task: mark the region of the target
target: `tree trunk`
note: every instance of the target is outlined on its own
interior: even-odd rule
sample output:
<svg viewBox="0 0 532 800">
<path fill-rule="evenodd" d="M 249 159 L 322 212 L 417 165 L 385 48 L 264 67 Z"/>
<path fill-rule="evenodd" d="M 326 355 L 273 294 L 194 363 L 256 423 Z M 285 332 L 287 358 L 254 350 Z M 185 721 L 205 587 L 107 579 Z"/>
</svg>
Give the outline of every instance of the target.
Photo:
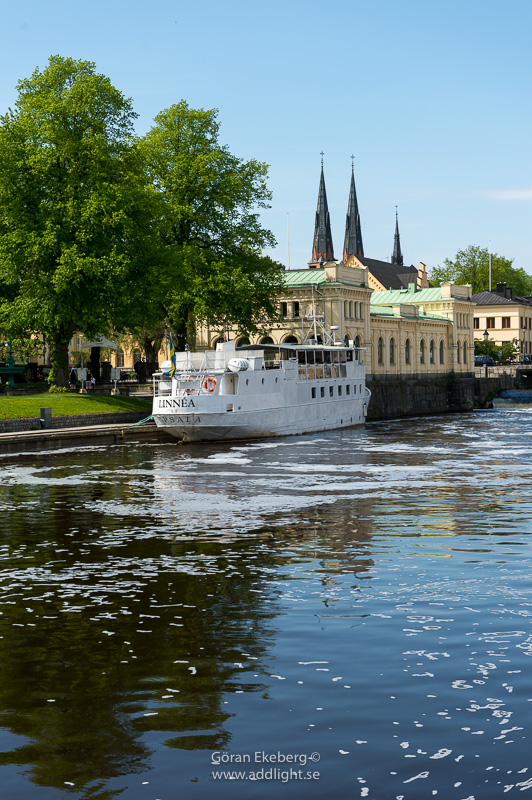
<svg viewBox="0 0 532 800">
<path fill-rule="evenodd" d="M 143 348 L 146 359 L 146 376 L 149 377 L 158 369 L 158 356 L 164 336 L 164 333 L 153 337 L 144 337 L 143 342 Z"/>
<path fill-rule="evenodd" d="M 101 347 L 91 347 L 91 352 L 89 366 L 91 373 L 94 377 L 97 383 L 101 382 L 100 381 L 100 359 Z"/>
<path fill-rule="evenodd" d="M 49 337 L 50 353 L 50 371 L 48 379 L 50 385 L 61 387 L 65 387 L 66 385 L 69 372 L 69 364 L 68 360 L 69 342 L 72 333 L 66 333 L 61 331 L 54 334 Z"/>
</svg>

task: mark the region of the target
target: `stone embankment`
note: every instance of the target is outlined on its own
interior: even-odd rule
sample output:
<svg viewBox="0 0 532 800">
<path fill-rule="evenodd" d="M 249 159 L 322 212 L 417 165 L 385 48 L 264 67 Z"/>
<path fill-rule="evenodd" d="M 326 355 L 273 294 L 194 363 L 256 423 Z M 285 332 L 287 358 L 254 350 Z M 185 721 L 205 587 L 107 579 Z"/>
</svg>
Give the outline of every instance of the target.
<svg viewBox="0 0 532 800">
<path fill-rule="evenodd" d="M 487 408 L 498 391 L 514 387 L 514 378 L 510 375 L 504 374 L 490 378 L 474 378 L 473 376 L 443 375 L 427 377 L 415 376 L 404 377 L 388 376 L 368 376 L 367 384 L 372 393 L 367 416 L 368 421 L 431 414 L 471 411 L 475 408 Z"/>
</svg>

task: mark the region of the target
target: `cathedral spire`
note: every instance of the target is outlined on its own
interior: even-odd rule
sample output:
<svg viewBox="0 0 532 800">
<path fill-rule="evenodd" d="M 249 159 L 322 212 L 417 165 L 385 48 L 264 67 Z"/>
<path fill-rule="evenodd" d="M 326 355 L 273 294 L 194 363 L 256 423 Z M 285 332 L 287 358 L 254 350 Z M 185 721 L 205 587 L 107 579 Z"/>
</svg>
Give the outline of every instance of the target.
<svg viewBox="0 0 532 800">
<path fill-rule="evenodd" d="M 309 263 L 309 267 L 320 267 L 326 261 L 334 260 L 334 256 L 329 213 L 328 208 L 323 166 L 323 153 L 322 151 L 321 173 L 315 222 L 315 226 L 312 255 L 312 259 Z"/>
<path fill-rule="evenodd" d="M 396 222 L 394 240 L 394 248 L 391 261 L 392 264 L 398 266 L 403 266 L 403 258 L 401 250 L 399 230 L 398 224 L 398 220 L 397 205 L 396 207 Z"/>
<path fill-rule="evenodd" d="M 354 175 L 354 156 L 352 156 L 352 171 L 348 207 L 346 218 L 346 222 L 343 257 L 344 263 L 352 256 L 363 257 L 364 253 L 361 230 L 360 218 L 357 200 Z"/>
</svg>

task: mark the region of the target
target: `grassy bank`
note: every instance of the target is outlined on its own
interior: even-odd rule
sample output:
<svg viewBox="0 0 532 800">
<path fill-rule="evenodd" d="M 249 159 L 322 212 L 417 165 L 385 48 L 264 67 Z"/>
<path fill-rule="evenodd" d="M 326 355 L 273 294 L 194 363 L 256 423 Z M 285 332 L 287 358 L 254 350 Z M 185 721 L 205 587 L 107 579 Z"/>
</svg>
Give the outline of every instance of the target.
<svg viewBox="0 0 532 800">
<path fill-rule="evenodd" d="M 29 417 L 40 417 L 40 408 L 51 407 L 53 416 L 63 416 L 108 413 L 124 411 L 146 411 L 146 417 L 151 411 L 152 403 L 150 398 L 131 397 L 119 395 L 59 394 L 46 394 L 21 396 L 21 397 L 0 395 L 0 419 L 17 419 Z"/>
</svg>

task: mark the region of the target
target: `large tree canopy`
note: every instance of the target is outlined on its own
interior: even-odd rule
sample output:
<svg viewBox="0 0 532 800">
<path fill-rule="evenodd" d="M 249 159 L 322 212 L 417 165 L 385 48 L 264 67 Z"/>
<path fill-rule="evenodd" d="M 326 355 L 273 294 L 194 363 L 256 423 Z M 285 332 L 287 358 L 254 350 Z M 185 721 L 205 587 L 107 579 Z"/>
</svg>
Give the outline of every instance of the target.
<svg viewBox="0 0 532 800">
<path fill-rule="evenodd" d="M 472 245 L 463 250 L 458 251 L 454 259 L 444 259 L 444 265 L 435 267 L 430 274 L 430 281 L 435 285 L 440 285 L 445 281 L 449 281 L 462 284 L 471 284 L 473 293 L 489 289 L 489 263 L 490 257 L 488 249 Z M 513 268 L 513 259 L 508 259 L 493 252 L 491 257 L 492 289 L 496 288 L 497 283 L 506 282 L 517 296 L 526 296 L 532 294 L 532 276 L 528 275 L 522 268 Z"/>
<path fill-rule="evenodd" d="M 103 76 L 96 73 L 94 63 L 53 56 L 43 71 L 36 70 L 30 78 L 19 82 L 15 109 L 0 117 L 0 286 L 5 287 L 0 298 L 0 328 L 7 331 L 44 334 L 51 346 L 52 378 L 58 383 L 64 383 L 69 340 L 74 330 L 82 330 L 88 336 L 122 329 L 135 321 L 136 293 L 142 293 L 141 280 L 151 260 L 149 226 L 151 211 L 151 193 L 147 191 L 133 131 L 135 115 L 130 102 Z"/>
<path fill-rule="evenodd" d="M 233 155 L 218 141 L 219 127 L 216 110 L 194 110 L 182 102 L 162 112 L 155 119 L 155 125 L 140 143 L 151 180 L 160 202 L 159 219 L 157 228 L 161 245 L 164 250 L 156 293 L 177 335 L 177 345 L 182 347 L 187 338 L 193 344 L 193 332 L 198 324 L 220 325 L 225 318 L 245 332 L 256 330 L 261 323 L 278 315 L 274 299 L 283 286 L 282 270 L 279 265 L 262 256 L 263 247 L 274 244 L 273 234 L 261 226 L 258 211 L 269 206 L 270 194 L 266 186 L 267 166 L 254 160 L 245 161 Z"/>
</svg>

